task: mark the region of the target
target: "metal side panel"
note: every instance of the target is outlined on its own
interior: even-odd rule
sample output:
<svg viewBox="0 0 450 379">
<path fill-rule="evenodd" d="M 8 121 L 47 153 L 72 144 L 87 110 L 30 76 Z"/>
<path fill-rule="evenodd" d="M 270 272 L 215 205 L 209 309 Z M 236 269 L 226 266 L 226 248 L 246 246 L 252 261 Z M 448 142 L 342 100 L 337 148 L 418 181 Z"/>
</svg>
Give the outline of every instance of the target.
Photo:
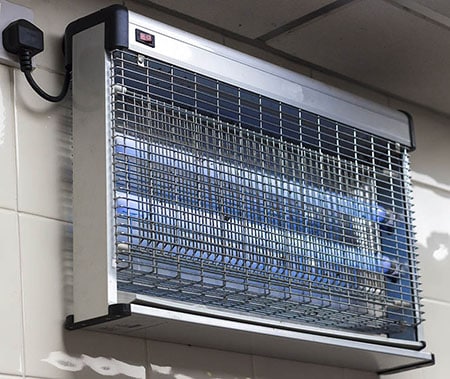
<svg viewBox="0 0 450 379">
<path fill-rule="evenodd" d="M 354 341 L 419 351 L 425 347 L 425 343 L 421 340 L 417 341 L 412 341 L 392 338 L 385 335 L 362 333 L 334 329 L 327 327 L 323 327 L 297 323 L 290 320 L 275 320 L 267 317 L 253 316 L 249 313 L 242 313 L 233 312 L 228 309 L 223 309 L 215 308 L 198 304 L 189 304 L 172 300 L 136 294 L 132 294 L 118 291 L 118 301 L 122 304 L 135 304 L 181 312 L 181 313 L 201 315 L 217 319 L 232 320 L 243 323 L 248 324 L 260 325 L 281 330 L 289 330 L 314 335 L 332 337 Z"/>
<path fill-rule="evenodd" d="M 405 114 L 337 89 L 307 77 L 221 45 L 134 13 L 129 11 L 129 49 L 204 74 L 248 90 L 253 91 L 300 108 L 307 110 L 395 141 L 408 146 L 412 146 L 411 134 L 409 120 Z M 154 48 L 136 41 L 136 31 L 143 31 L 154 36 Z"/>
<path fill-rule="evenodd" d="M 332 366 L 343 367 L 379 373 L 385 373 L 396 372 L 433 364 L 434 358 L 430 353 L 339 338 L 276 328 L 231 320 L 141 305 L 131 304 L 131 315 L 117 320 L 88 327 L 87 329 L 97 331 L 183 344 L 279 358 Z"/>
<path fill-rule="evenodd" d="M 104 48 L 104 23 L 74 35 L 73 94 L 73 136 L 74 144 L 73 173 L 74 191 L 73 199 L 74 219 L 74 313 L 75 321 L 93 318 L 107 313 L 108 303 L 115 302 L 115 279 L 111 265 L 112 236 L 111 215 L 113 208 L 111 193 L 111 171 L 109 167 L 110 155 L 110 129 L 107 122 L 109 105 L 107 99 L 108 64 Z"/>
</svg>

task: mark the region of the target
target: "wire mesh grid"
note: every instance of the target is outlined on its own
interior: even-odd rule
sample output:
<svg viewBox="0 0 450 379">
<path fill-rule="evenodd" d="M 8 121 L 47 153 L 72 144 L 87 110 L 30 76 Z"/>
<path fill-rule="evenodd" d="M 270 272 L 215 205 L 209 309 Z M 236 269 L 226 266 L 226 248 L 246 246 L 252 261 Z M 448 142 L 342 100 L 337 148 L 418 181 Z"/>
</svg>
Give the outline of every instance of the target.
<svg viewBox="0 0 450 379">
<path fill-rule="evenodd" d="M 394 333 L 421 322 L 421 312 L 417 294 L 419 285 L 410 211 L 406 149 L 398 144 L 263 96 L 129 51 L 113 51 L 111 93 L 112 104 L 115 248 L 118 288 L 123 291 L 178 300 L 276 320 L 287 320 L 327 327 L 377 333 Z"/>
</svg>

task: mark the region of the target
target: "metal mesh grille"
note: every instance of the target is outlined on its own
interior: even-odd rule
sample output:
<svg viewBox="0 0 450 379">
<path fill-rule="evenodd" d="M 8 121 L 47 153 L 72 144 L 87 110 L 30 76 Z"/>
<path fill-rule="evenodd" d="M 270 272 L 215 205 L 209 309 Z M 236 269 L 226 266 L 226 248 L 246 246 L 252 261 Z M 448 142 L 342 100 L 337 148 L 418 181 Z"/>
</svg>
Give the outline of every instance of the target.
<svg viewBox="0 0 450 379">
<path fill-rule="evenodd" d="M 398 144 L 249 91 L 127 51 L 113 51 L 112 56 L 112 131 L 116 251 L 118 288 L 123 291 L 185 301 L 276 320 L 288 320 L 328 327 L 378 333 L 399 332 L 420 322 L 421 314 L 417 298 L 418 283 L 409 205 L 407 149 Z"/>
</svg>

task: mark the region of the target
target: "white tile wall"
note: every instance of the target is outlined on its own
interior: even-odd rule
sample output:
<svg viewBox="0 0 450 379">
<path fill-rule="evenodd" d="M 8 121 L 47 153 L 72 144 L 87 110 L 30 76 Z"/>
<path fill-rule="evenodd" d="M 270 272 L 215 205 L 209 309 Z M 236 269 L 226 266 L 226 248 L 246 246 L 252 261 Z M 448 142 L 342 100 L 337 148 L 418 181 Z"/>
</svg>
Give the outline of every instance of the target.
<svg viewBox="0 0 450 379">
<path fill-rule="evenodd" d="M 296 379 L 311 378 L 313 377 L 319 379 L 345 379 L 344 374 L 344 369 L 338 369 L 336 368 L 304 363 L 288 361 L 263 357 L 254 357 L 254 379 L 270 379 L 274 378 L 285 379 Z"/>
<path fill-rule="evenodd" d="M 16 153 L 15 148 L 14 107 L 13 70 L 5 66 L 0 66 L 0 155 L 0 181 L 1 185 L 0 198 L 0 207 L 12 209 L 16 209 L 17 205 L 16 194 L 16 184 L 17 180 L 16 173 L 15 157 Z"/>
<path fill-rule="evenodd" d="M 13 212 L 7 211 L 0 209 L 0 238 L 1 244 L 0 251 L 1 263 L 0 286 L 1 290 L 0 313 L 1 317 L 0 328 L 0 373 L 5 374 L 13 374 L 17 375 L 23 373 L 23 348 L 22 293 L 19 249 L 19 235 L 17 215 Z"/>
<path fill-rule="evenodd" d="M 424 379 L 438 378 L 448 378 L 450 371 L 450 351 L 449 347 L 450 335 L 450 328 L 447 326 L 450 319 L 450 304 L 447 302 L 443 302 L 425 299 L 424 303 L 427 321 L 426 326 L 424 329 L 424 338 L 428 344 L 428 348 L 435 353 L 437 364 L 432 367 L 422 369 Z M 443 285 L 448 285 L 448 277 L 445 282 L 441 281 Z"/>
<path fill-rule="evenodd" d="M 154 341 L 148 341 L 148 357 L 149 367 L 151 371 L 150 379 L 166 379 L 170 378 L 181 379 L 208 379 L 212 378 L 229 379 L 248 379 L 253 378 L 252 367 L 252 357 L 248 355 L 201 348 L 191 346 L 179 345 Z"/>
<path fill-rule="evenodd" d="M 43 361 L 51 351 L 64 351 L 63 329 L 65 294 L 65 276 L 67 264 L 65 261 L 64 243 L 65 223 L 38 216 L 24 214 L 20 214 L 19 218 L 20 236 L 21 261 L 23 284 L 23 298 L 25 349 L 25 373 L 30 376 L 53 378 L 61 378 L 61 372 Z"/>
<path fill-rule="evenodd" d="M 418 183 L 416 183 L 414 189 L 416 218 L 421 221 L 417 232 L 417 237 L 421 263 L 421 271 L 422 279 L 425 284 L 423 288 L 423 295 L 427 298 L 450 302 L 450 292 L 448 286 L 443 285 L 448 279 L 450 271 L 450 257 L 446 256 L 450 253 L 450 203 L 449 199 L 450 193 Z"/>
<path fill-rule="evenodd" d="M 398 374 L 392 375 L 384 375 L 379 378 L 383 379 L 420 379 L 435 378 L 432 376 L 425 376 L 424 369 L 420 369 L 418 370 L 411 370 L 403 372 Z"/>
<path fill-rule="evenodd" d="M 147 358 L 147 348 L 145 340 L 109 334 L 105 334 L 90 332 L 80 330 L 78 331 L 64 333 L 64 338 L 66 353 L 71 359 L 75 359 L 83 365 L 83 369 L 75 373 L 74 377 L 78 379 L 96 379 L 106 376 L 114 376 L 114 378 L 123 378 L 130 377 L 140 379 L 145 379 L 148 377 Z"/>
<path fill-rule="evenodd" d="M 17 100 L 16 104 L 18 145 L 18 207 L 20 211 L 62 220 L 70 220 L 71 162 L 71 112 L 69 99 L 57 104 L 47 102 L 34 93 L 20 72 L 16 71 L 15 77 Z M 62 77 L 44 70 L 36 70 L 34 77 L 49 93 L 56 94 L 61 87 Z"/>
<path fill-rule="evenodd" d="M 377 374 L 373 373 L 363 372 L 358 370 L 344 369 L 344 378 L 347 379 L 375 379 L 379 377 Z"/>
<path fill-rule="evenodd" d="M 450 186 L 450 175 L 448 169 L 448 164 L 450 157 L 449 141 L 450 133 L 450 118 L 437 115 L 425 110 L 420 110 L 414 107 L 398 102 L 392 102 L 392 106 L 401 109 L 409 110 L 414 117 L 415 128 L 418 148 L 411 156 L 412 167 L 414 171 L 427 176 L 440 183 Z"/>
<path fill-rule="evenodd" d="M 71 294 L 70 290 L 71 220 L 70 206 L 71 176 L 71 122 L 70 99 L 59 105 L 47 104 L 30 91 L 20 72 L 0 65 L 0 252 L 2 267 L 0 282 L 3 297 L 0 303 L 0 379 L 30 378 L 41 379 L 80 378 L 97 379 L 106 375 L 122 378 L 137 377 L 143 379 L 274 379 L 306 378 L 375 379 L 376 374 L 206 349 L 81 331 L 65 332 L 62 325 L 70 306 Z M 449 234 L 450 194 L 427 184 L 416 183 L 416 195 L 419 244 L 423 267 L 426 319 L 424 334 L 430 349 L 436 353 L 437 366 L 386 377 L 393 378 L 437 379 L 450 377 L 447 342 L 449 338 L 447 324 L 450 317 L 450 297 L 447 290 L 450 286 L 449 256 L 437 261 L 432 254 L 442 245 L 450 250 Z M 57 93 L 61 84 L 60 65 L 60 37 L 67 22 L 113 2 L 105 0 L 90 1 L 54 0 L 16 0 L 34 10 L 36 22 L 45 30 L 48 50 L 37 58 L 38 68 L 34 75 L 47 91 Z M 443 184 L 449 185 L 450 137 L 449 119 L 409 105 L 391 101 L 391 106 L 410 110 L 416 120 L 418 150 L 413 154 L 412 165 L 415 171 Z M 385 102 L 385 97 L 336 80 L 334 84 Z M 309 75 L 310 69 L 298 68 Z"/>
</svg>

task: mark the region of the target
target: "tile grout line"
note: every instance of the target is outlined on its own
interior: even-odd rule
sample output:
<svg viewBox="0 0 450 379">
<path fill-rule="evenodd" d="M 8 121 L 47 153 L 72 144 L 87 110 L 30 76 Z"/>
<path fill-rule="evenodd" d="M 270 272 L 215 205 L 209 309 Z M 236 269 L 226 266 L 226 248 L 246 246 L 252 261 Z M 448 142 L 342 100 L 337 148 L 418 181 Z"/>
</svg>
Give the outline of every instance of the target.
<svg viewBox="0 0 450 379">
<path fill-rule="evenodd" d="M 440 182 L 436 180 L 432 177 L 428 175 L 417 172 L 413 170 L 411 172 L 411 179 L 414 184 L 430 188 L 436 190 L 436 189 L 447 193 L 450 193 L 450 185 Z"/>
<path fill-rule="evenodd" d="M 24 211 L 16 211 L 19 215 L 34 216 L 32 217 L 42 218 L 46 220 L 54 221 L 63 223 L 68 225 L 72 225 L 73 223 L 74 222 L 70 221 L 59 218 L 49 216 L 35 213 Z"/>
<path fill-rule="evenodd" d="M 450 29 L 450 18 L 443 14 L 441 14 L 428 7 L 421 4 L 416 1 L 404 0 L 383 0 L 393 6 L 394 6 L 415 16 L 423 19 L 438 26 L 448 30 Z"/>
<path fill-rule="evenodd" d="M 145 345 L 145 367 L 146 379 L 151 379 L 152 373 L 151 375 L 152 371 L 149 354 L 149 344 L 147 339 L 144 339 Z"/>
<path fill-rule="evenodd" d="M 19 271 L 20 293 L 21 315 L 22 333 L 21 338 L 22 336 L 22 349 L 21 360 L 22 378 L 25 378 L 26 365 L 25 342 L 26 344 L 25 333 L 25 320 L 24 297 L 23 275 L 22 262 L 22 247 L 20 227 L 20 223 L 19 214 L 16 214 L 16 219 L 17 233 L 18 243 L 19 265 Z"/>
<path fill-rule="evenodd" d="M 445 306 L 449 307 L 450 306 L 450 302 L 445 300 L 429 297 L 423 297 L 422 301 L 428 302 L 433 304 Z"/>
<path fill-rule="evenodd" d="M 18 211 L 19 205 L 19 163 L 18 140 L 17 108 L 17 93 L 16 86 L 17 82 L 16 77 L 17 73 L 17 69 L 12 69 L 12 91 L 14 126 L 15 156 L 16 184 L 16 208 L 15 212 L 16 216 L 16 221 L 18 244 L 19 266 L 20 299 L 21 309 L 21 321 L 22 331 L 21 335 L 22 341 L 21 364 L 21 377 L 26 378 L 26 365 L 25 342 L 26 344 L 25 335 L 25 320 L 23 276 L 22 257 L 22 245 L 20 227 L 20 215 Z"/>
<path fill-rule="evenodd" d="M 255 360 L 255 354 L 251 354 L 251 369 L 252 379 L 256 379 Z"/>
<path fill-rule="evenodd" d="M 11 75 L 12 83 L 12 98 L 13 102 L 14 132 L 14 142 L 15 164 L 15 171 L 16 175 L 15 179 L 16 191 L 15 196 L 16 194 L 15 203 L 15 211 L 18 212 L 19 206 L 19 146 L 18 126 L 17 119 L 18 121 L 17 112 L 17 91 L 16 87 L 17 83 L 17 70 L 13 68 L 11 69 L 12 77 Z"/>
<path fill-rule="evenodd" d="M 326 5 L 312 11 L 298 18 L 284 24 L 278 27 L 255 38 L 264 42 L 267 42 L 280 36 L 289 33 L 294 30 L 309 23 L 316 21 L 321 18 L 323 18 L 338 10 L 338 9 L 348 5 L 356 0 L 336 0 Z"/>
<path fill-rule="evenodd" d="M 24 376 L 20 375 L 11 374 L 6 372 L 5 373 L 1 371 L 0 372 L 0 378 L 3 379 L 9 379 L 24 378 Z M 30 378 L 25 378 L 28 379 L 32 379 Z"/>
</svg>

